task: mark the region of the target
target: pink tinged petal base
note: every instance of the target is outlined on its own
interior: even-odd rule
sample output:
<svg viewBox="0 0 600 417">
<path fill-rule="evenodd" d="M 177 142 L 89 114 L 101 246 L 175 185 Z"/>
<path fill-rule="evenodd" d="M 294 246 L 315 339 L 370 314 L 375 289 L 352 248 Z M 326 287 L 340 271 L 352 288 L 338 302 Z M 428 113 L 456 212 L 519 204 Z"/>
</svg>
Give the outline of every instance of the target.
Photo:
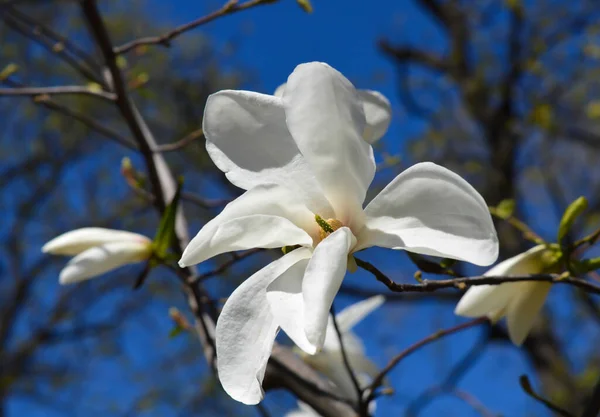
<svg viewBox="0 0 600 417">
<path fill-rule="evenodd" d="M 326 64 L 314 62 L 299 65 L 289 77 L 283 96 L 287 125 L 299 149 L 309 165 L 335 211 L 335 216 L 347 226 L 361 209 L 367 190 L 374 176 L 375 166 L 372 147 L 361 137 L 365 127 L 365 117 L 359 96 L 353 85 L 340 73 Z"/>
<path fill-rule="evenodd" d="M 326 238 L 316 247 L 308 264 L 302 284 L 302 290 L 304 302 L 304 309 L 305 331 L 308 341 L 319 349 L 323 347 L 326 335 L 329 312 L 334 299 L 340 287 L 346 272 L 348 254 L 356 242 L 349 228 L 343 227 L 334 232 Z"/>
<path fill-rule="evenodd" d="M 287 187 L 292 193 L 305 202 L 312 211 L 330 216 L 331 209 L 314 175 L 301 154 L 286 126 L 284 109 L 282 100 L 276 97 L 247 91 L 224 90 L 210 96 L 207 102 L 203 122 L 203 127 L 206 138 L 206 148 L 215 165 L 224 172 L 231 183 L 243 189 L 248 190 L 260 185 L 278 184 Z"/>
<path fill-rule="evenodd" d="M 128 242 L 151 243 L 150 239 L 145 236 L 139 234 L 126 231 L 112 229 L 93 227 L 88 227 L 70 231 L 60 235 L 45 244 L 42 248 L 42 252 L 57 255 L 62 255 L 73 256 L 93 247 L 112 242 Z"/>
<path fill-rule="evenodd" d="M 69 261 L 60 273 L 59 282 L 64 285 L 78 282 L 92 278 L 127 264 L 139 262 L 149 258 L 151 251 L 150 242 L 113 242 L 91 248 L 81 253 Z"/>
<path fill-rule="evenodd" d="M 206 224 L 187 246 L 179 263 L 183 267 L 199 263 L 216 255 L 232 251 L 254 248 L 273 248 L 296 244 L 306 246 L 312 245 L 313 239 L 302 227 L 314 229 L 314 218 L 311 212 L 303 205 L 295 201 L 288 191 L 278 186 L 260 186 L 248 191 L 226 206 L 224 210 L 215 218 Z"/>
<path fill-rule="evenodd" d="M 245 404 L 253 405 L 261 401 L 264 395 L 262 384 L 266 367 L 279 326 L 276 318 L 272 313 L 266 297 L 266 289 L 272 282 L 310 254 L 307 249 L 298 249 L 273 262 L 250 277 L 234 291 L 225 304 L 217 321 L 216 334 L 217 367 L 219 379 L 224 389 L 232 398 Z"/>
<path fill-rule="evenodd" d="M 487 205 L 481 196 L 474 188 L 458 175 L 447 169 L 432 163 L 420 163 L 409 168 L 395 178 L 365 209 L 366 226 L 359 232 L 357 250 L 372 246 L 378 246 L 396 249 L 402 249 L 421 254 L 453 258 L 484 266 L 493 263 L 498 255 L 498 241 L 493 223 Z"/>
</svg>

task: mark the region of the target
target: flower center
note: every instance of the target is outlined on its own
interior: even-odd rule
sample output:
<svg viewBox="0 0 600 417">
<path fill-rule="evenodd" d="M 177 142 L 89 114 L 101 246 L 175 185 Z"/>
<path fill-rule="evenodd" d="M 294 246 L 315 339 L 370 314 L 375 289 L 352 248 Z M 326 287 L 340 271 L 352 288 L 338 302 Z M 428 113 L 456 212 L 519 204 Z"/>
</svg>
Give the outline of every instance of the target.
<svg viewBox="0 0 600 417">
<path fill-rule="evenodd" d="M 320 216 L 316 214 L 315 216 L 315 220 L 319 227 L 319 235 L 320 241 L 324 240 L 328 236 L 335 231 L 344 226 L 340 220 L 336 219 L 329 219 L 325 220 Z"/>
</svg>

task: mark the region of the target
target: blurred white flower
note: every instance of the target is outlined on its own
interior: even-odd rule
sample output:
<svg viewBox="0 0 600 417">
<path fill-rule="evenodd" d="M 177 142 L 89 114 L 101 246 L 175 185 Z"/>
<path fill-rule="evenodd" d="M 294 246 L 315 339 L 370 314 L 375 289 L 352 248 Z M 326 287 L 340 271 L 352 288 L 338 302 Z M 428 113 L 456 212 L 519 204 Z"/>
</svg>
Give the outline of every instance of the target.
<svg viewBox="0 0 600 417">
<path fill-rule="evenodd" d="M 461 316 L 472 317 L 486 316 L 495 322 L 503 317 L 507 317 L 507 326 L 510 339 L 516 345 L 521 345 L 530 331 L 547 297 L 551 284 L 547 282 L 523 281 L 524 282 L 504 283 L 497 285 L 489 285 L 471 286 L 456 306 L 455 313 Z M 534 274 L 547 272 L 544 257 L 547 248 L 543 245 L 538 245 L 527 251 L 504 261 L 495 266 L 485 273 L 486 276 L 504 276 Z"/>
<path fill-rule="evenodd" d="M 74 256 L 61 271 L 59 278 L 60 284 L 69 284 L 86 280 L 130 263 L 140 262 L 149 258 L 152 252 L 152 241 L 145 236 L 131 232 L 102 228 L 89 227 L 74 230 L 63 234 L 51 240 L 42 247 L 42 252 L 58 255 Z"/>
<path fill-rule="evenodd" d="M 377 246 L 463 260 L 480 265 L 489 265 L 497 258 L 498 244 L 495 230 L 486 203 L 476 190 L 458 175 L 433 163 L 417 164 L 400 174 L 363 210 L 366 193 L 375 173 L 373 149 L 363 136 L 368 130 L 364 101 L 350 82 L 336 70 L 323 63 L 300 64 L 289 77 L 281 98 L 245 91 L 222 91 L 212 95 L 206 105 L 203 126 L 209 155 L 233 184 L 248 191 L 225 207 L 221 214 L 205 225 L 184 251 L 179 264 L 183 267 L 198 263 L 221 253 L 252 248 L 299 247 L 256 273 L 235 290 L 221 311 L 216 330 L 219 378 L 226 392 L 236 400 L 249 404 L 257 404 L 263 397 L 261 384 L 276 333 L 281 327 L 304 352 L 314 354 L 323 347 L 330 308 L 348 268 L 354 268 L 352 253 L 373 246 Z"/>
<path fill-rule="evenodd" d="M 379 373 L 378 367 L 365 356 L 365 350 L 361 340 L 350 330 L 369 314 L 384 303 L 385 299 L 383 296 L 375 296 L 349 306 L 336 315 L 336 319 L 343 343 L 344 349 L 351 367 L 362 389 Z M 326 376 L 335 386 L 335 392 L 340 396 L 356 401 L 357 397 L 356 389 L 344 362 L 340 342 L 331 315 L 328 322 L 326 337 L 323 349 L 315 355 L 308 355 L 301 351 L 299 352 L 304 361 L 314 369 Z M 303 417 L 321 416 L 307 404 L 298 401 L 299 409 L 286 414 L 286 417 Z M 371 411 L 374 411 L 375 404 L 371 403 Z"/>
</svg>

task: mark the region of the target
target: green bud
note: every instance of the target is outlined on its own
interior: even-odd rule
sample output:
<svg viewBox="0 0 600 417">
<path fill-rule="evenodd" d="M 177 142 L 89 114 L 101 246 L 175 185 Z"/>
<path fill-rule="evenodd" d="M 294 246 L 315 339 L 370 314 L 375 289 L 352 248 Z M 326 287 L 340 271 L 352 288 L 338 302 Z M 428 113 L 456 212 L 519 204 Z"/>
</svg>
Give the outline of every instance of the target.
<svg viewBox="0 0 600 417">
<path fill-rule="evenodd" d="M 577 199 L 570 204 L 565 211 L 561 220 L 558 231 L 558 242 L 560 243 L 569 232 L 578 216 L 586 209 L 588 204 L 586 198 L 582 196 Z"/>
</svg>

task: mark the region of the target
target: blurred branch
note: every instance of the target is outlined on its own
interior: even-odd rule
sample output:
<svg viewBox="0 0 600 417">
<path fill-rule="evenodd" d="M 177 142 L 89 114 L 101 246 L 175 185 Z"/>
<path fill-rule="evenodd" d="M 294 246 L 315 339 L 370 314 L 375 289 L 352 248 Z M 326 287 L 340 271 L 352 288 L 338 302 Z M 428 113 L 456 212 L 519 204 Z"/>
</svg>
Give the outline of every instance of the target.
<svg viewBox="0 0 600 417">
<path fill-rule="evenodd" d="M 404 284 L 395 282 L 369 262 L 356 258 L 357 265 L 373 274 L 377 280 L 385 284 L 391 291 L 398 292 L 425 292 L 434 291 L 445 288 L 456 288 L 461 290 L 474 285 L 497 285 L 510 282 L 534 281 L 547 282 L 555 284 L 568 284 L 583 289 L 589 293 L 600 294 L 600 286 L 579 278 L 565 277 L 559 274 L 535 274 L 515 276 L 481 276 L 465 277 L 434 281 L 424 280 L 418 284 Z"/>
<path fill-rule="evenodd" d="M 394 47 L 386 40 L 379 40 L 379 47 L 383 52 L 399 61 L 409 61 L 426 67 L 430 69 L 442 72 L 448 70 L 448 65 L 444 58 L 429 52 L 411 47 Z"/>
<path fill-rule="evenodd" d="M 154 147 L 153 152 L 170 152 L 179 150 L 185 147 L 196 140 L 202 138 L 204 134 L 202 129 L 198 129 L 185 136 L 181 139 L 175 142 L 170 144 L 166 144 L 158 145 Z"/>
<path fill-rule="evenodd" d="M 600 413 L 600 377 L 598 379 L 595 386 L 589 398 L 589 402 L 586 407 L 584 413 L 583 411 L 582 417 L 597 417 Z"/>
<path fill-rule="evenodd" d="M 345 347 L 342 333 L 339 328 L 337 321 L 335 310 L 332 303 L 331 311 L 331 315 L 335 331 L 340 345 L 340 349 L 343 363 L 355 389 L 357 398 L 356 397 L 357 405 L 358 409 L 361 410 L 362 415 L 367 415 L 369 414 L 362 411 L 368 408 L 368 402 L 365 404 L 363 409 L 363 399 L 362 390 L 350 363 Z"/>
<path fill-rule="evenodd" d="M 488 322 L 487 317 L 482 317 L 442 330 L 438 331 L 415 343 L 404 350 L 394 357 L 381 371 L 373 380 L 371 384 L 368 388 L 371 392 L 369 396 L 370 401 L 374 398 L 376 388 L 381 385 L 386 375 L 393 370 L 398 363 L 411 354 L 430 343 L 448 335 Z"/>
<path fill-rule="evenodd" d="M 53 95 L 89 95 L 95 97 L 101 98 L 108 101 L 114 101 L 116 97 L 113 93 L 93 89 L 83 86 L 54 86 L 50 87 L 34 87 L 0 88 L 0 96 L 30 96 L 34 96 Z"/>
<path fill-rule="evenodd" d="M 115 54 L 122 54 L 142 45 L 155 45 L 170 46 L 170 42 L 179 35 L 218 18 L 226 15 L 231 14 L 253 7 L 276 2 L 277 0 L 249 0 L 241 4 L 236 0 L 229 0 L 219 9 L 207 15 L 190 22 L 177 27 L 168 32 L 158 36 L 145 37 L 133 40 L 113 49 Z"/>
</svg>

